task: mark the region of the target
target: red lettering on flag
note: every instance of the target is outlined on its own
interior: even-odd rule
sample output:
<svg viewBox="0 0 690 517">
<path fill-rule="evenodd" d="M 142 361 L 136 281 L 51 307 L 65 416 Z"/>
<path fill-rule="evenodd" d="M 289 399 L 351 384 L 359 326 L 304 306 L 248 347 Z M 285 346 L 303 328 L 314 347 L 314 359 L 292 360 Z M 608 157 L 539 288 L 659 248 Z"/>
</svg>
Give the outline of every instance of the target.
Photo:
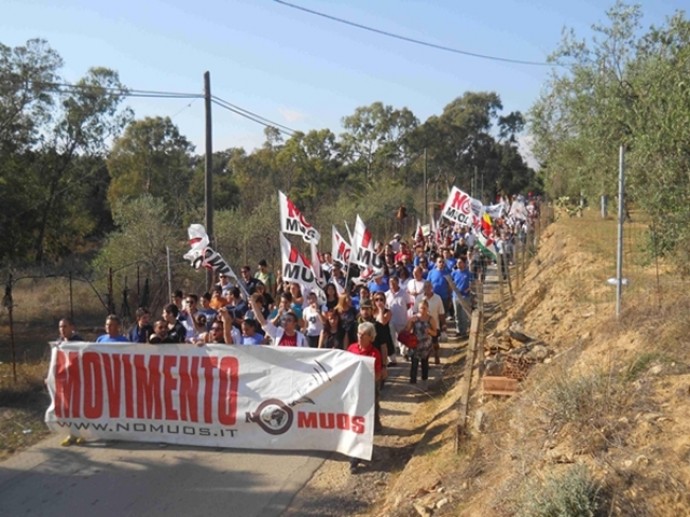
<svg viewBox="0 0 690 517">
<path fill-rule="evenodd" d="M 369 248 L 370 243 L 372 238 L 371 236 L 371 232 L 367 229 L 365 229 L 364 234 L 362 238 L 362 247 L 365 248 Z"/>
<path fill-rule="evenodd" d="M 470 201 L 471 201 L 469 196 L 461 191 L 457 191 L 454 196 L 451 202 L 451 208 L 457 209 L 464 213 L 469 213 L 471 210 Z"/>
<path fill-rule="evenodd" d="M 288 217 L 296 219 L 306 228 L 310 228 L 312 226 L 308 223 L 307 223 L 302 214 L 287 196 L 286 197 L 287 206 L 288 212 Z"/>
<path fill-rule="evenodd" d="M 290 249 L 289 260 L 288 258 L 289 263 L 293 263 L 294 264 L 298 263 L 299 253 L 299 251 L 293 246 L 292 245 Z"/>
</svg>

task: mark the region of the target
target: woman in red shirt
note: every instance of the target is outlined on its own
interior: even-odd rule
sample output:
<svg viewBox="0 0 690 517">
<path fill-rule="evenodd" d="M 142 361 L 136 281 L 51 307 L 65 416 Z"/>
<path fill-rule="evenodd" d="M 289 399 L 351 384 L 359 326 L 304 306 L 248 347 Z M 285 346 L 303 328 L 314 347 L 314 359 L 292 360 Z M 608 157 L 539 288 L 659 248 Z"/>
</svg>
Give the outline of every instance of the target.
<svg viewBox="0 0 690 517">
<path fill-rule="evenodd" d="M 374 432 L 382 432 L 382 425 L 380 419 L 379 395 L 381 382 L 383 374 L 383 367 L 380 353 L 373 345 L 376 334 L 376 330 L 374 324 L 370 322 L 364 322 L 359 324 L 357 333 L 358 337 L 358 342 L 350 345 L 346 351 L 362 356 L 373 357 L 375 361 L 374 367 L 375 373 L 375 413 Z M 350 459 L 350 469 L 351 473 L 355 473 L 359 462 L 357 458 Z"/>
</svg>

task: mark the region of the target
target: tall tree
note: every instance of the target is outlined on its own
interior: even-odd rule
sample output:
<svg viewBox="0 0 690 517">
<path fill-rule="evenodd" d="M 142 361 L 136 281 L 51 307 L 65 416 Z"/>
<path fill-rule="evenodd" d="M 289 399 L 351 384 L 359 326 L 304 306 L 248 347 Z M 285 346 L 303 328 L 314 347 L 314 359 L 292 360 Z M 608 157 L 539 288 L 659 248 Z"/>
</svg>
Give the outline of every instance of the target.
<svg viewBox="0 0 690 517">
<path fill-rule="evenodd" d="M 80 153 L 95 155 L 105 154 L 106 143 L 120 131 L 130 116 L 129 110 L 119 111 L 119 106 L 126 92 L 116 72 L 105 68 L 93 68 L 66 93 L 61 93 L 62 107 L 57 117 L 50 140 L 45 144 L 42 156 L 43 177 L 47 188 L 39 209 L 41 214 L 35 244 L 36 261 L 42 262 L 45 250 L 46 238 L 51 230 L 64 231 L 64 225 L 54 225 L 56 215 L 63 216 L 56 208 L 62 203 L 68 202 L 64 194 L 69 191 L 71 183 L 81 181 L 74 170 L 73 165 Z"/>
<path fill-rule="evenodd" d="M 115 140 L 112 150 L 107 160 L 111 180 L 108 196 L 111 205 L 122 199 L 132 199 L 146 194 L 162 199 L 168 209 L 168 217 L 180 222 L 190 203 L 188 193 L 193 170 L 192 155 L 194 146 L 182 135 L 169 117 L 147 117 L 129 124 L 123 135 Z"/>
<path fill-rule="evenodd" d="M 36 39 L 14 49 L 0 44 L 0 188 L 0 224 L 8 238 L 5 244 L 0 244 L 0 258 L 11 256 L 14 260 L 32 258 L 40 262 L 46 257 L 55 258 L 70 250 L 73 244 L 95 227 L 93 214 L 81 210 L 80 190 L 88 182 L 81 164 L 77 164 L 81 156 L 103 154 L 107 140 L 119 132 L 129 113 L 118 109 L 125 92 L 116 73 L 104 68 L 93 68 L 74 85 L 65 86 L 59 74 L 63 59 L 43 40 Z M 80 217 L 71 217 L 76 210 Z"/>
<path fill-rule="evenodd" d="M 380 102 L 376 102 L 371 105 L 357 108 L 353 114 L 343 118 L 343 126 L 347 131 L 341 135 L 341 148 L 344 161 L 353 165 L 357 171 L 368 179 L 384 173 L 394 176 L 408 157 L 409 151 L 409 137 L 418 125 L 418 120 L 408 108 L 396 109 Z"/>
</svg>

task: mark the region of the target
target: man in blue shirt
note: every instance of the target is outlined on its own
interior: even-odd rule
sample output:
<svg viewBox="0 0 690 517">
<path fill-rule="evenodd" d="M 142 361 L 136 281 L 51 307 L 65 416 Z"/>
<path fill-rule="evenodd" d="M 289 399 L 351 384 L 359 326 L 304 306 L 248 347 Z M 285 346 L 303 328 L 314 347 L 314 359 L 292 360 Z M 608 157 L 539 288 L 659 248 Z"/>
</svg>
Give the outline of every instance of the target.
<svg viewBox="0 0 690 517">
<path fill-rule="evenodd" d="M 458 259 L 456 267 L 451 274 L 452 279 L 455 286 L 453 290 L 453 302 L 455 313 L 457 334 L 460 339 L 464 338 L 468 335 L 470 321 L 469 314 L 471 311 L 470 290 L 471 274 L 464 258 Z"/>
<path fill-rule="evenodd" d="M 451 296 L 450 287 L 445 277 L 451 274 L 451 271 L 447 268 L 445 260 L 442 256 L 436 258 L 435 266 L 428 272 L 427 280 L 431 282 L 434 293 L 438 295 L 442 300 L 445 313 L 448 315 L 451 303 Z M 446 331 L 442 327 L 440 331 Z"/>
<path fill-rule="evenodd" d="M 121 324 L 120 319 L 116 314 L 111 314 L 106 317 L 105 327 L 106 333 L 98 337 L 96 341 L 98 343 L 128 342 L 128 339 L 121 332 L 120 328 Z"/>
</svg>

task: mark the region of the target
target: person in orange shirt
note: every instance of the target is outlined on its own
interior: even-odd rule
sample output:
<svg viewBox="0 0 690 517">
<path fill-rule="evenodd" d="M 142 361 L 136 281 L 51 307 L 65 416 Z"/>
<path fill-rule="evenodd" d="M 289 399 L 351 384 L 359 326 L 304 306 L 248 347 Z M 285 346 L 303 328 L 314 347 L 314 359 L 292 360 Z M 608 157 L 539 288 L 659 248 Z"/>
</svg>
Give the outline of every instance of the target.
<svg viewBox="0 0 690 517">
<path fill-rule="evenodd" d="M 222 295 L 222 287 L 216 285 L 212 290 L 211 300 L 209 303 L 209 307 L 217 312 L 221 308 L 226 306 L 228 304 L 228 300 Z"/>
</svg>

